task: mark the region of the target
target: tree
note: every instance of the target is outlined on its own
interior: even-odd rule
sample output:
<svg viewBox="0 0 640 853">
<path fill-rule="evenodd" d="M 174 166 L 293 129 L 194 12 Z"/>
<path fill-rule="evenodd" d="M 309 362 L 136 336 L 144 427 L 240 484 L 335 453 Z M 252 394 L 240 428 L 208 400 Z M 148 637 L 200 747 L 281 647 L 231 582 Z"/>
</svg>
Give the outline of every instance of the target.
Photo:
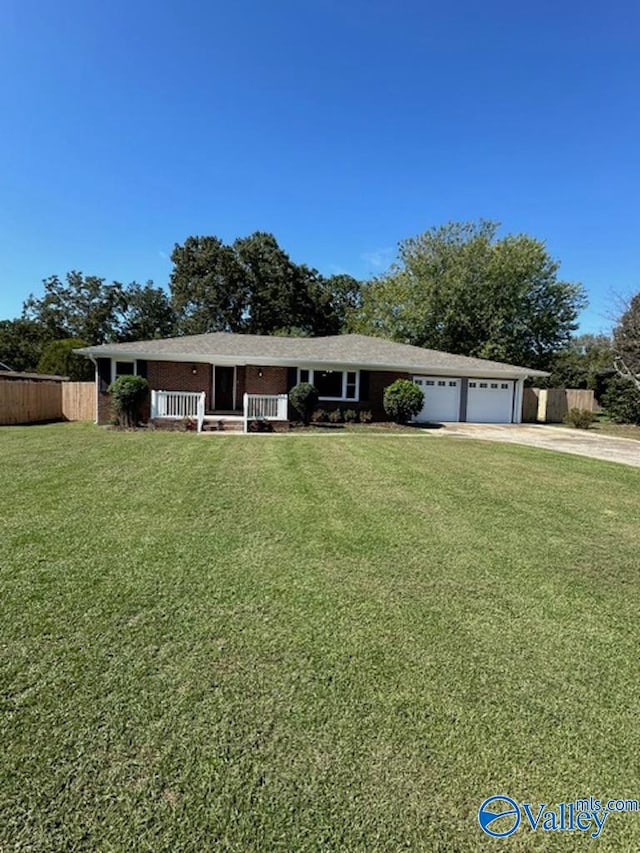
<svg viewBox="0 0 640 853">
<path fill-rule="evenodd" d="M 450 223 L 399 243 L 399 260 L 387 274 L 372 281 L 362 288 L 362 305 L 356 325 L 357 330 L 424 347 L 536 367 L 546 367 L 554 353 L 568 345 L 579 311 L 587 304 L 582 286 L 558 280 L 559 264 L 550 257 L 543 243 L 524 234 L 497 239 L 498 223 L 483 221 L 478 223 Z"/>
<path fill-rule="evenodd" d="M 248 286 L 244 279 L 244 272 L 233 248 L 225 244 L 216 236 L 192 237 L 187 238 L 183 245 L 176 244 L 171 256 L 173 267 L 170 278 L 171 302 L 178 319 L 178 329 L 181 334 L 199 334 L 218 331 L 244 332 L 248 302 Z"/>
<path fill-rule="evenodd" d="M 80 338 L 94 344 L 118 340 L 118 313 L 124 306 L 123 286 L 118 283 L 106 284 L 105 279 L 94 276 L 86 276 L 77 270 L 66 274 L 64 283 L 55 274 L 44 280 L 45 296 L 37 299 L 33 294 L 24 302 L 22 318 L 39 323 L 46 329 L 50 339 Z"/>
<path fill-rule="evenodd" d="M 619 375 L 630 382 L 640 391 L 640 293 L 636 293 L 629 301 L 614 330 L 613 336 L 614 366 Z"/>
<path fill-rule="evenodd" d="M 291 334 L 314 335 L 336 334 L 346 329 L 349 313 L 359 301 L 359 283 L 349 276 L 333 276 L 326 279 L 316 270 L 303 264 L 296 264 L 278 244 L 274 236 L 265 232 L 256 232 L 227 245 L 216 236 L 190 237 L 181 245 L 176 244 L 171 257 L 173 264 L 170 282 L 172 306 L 178 317 L 179 331 L 184 334 L 196 334 L 217 331 L 242 332 L 256 334 Z"/>
<path fill-rule="evenodd" d="M 17 371 L 36 371 L 44 346 L 51 339 L 47 329 L 39 323 L 24 319 L 0 320 L 0 361 Z"/>
<path fill-rule="evenodd" d="M 581 388 L 594 390 L 596 397 L 599 401 L 607 389 L 608 384 L 615 374 L 613 363 L 614 357 L 611 339 L 605 335 L 584 334 L 571 339 L 568 347 L 554 355 L 550 364 L 551 376 L 547 379 L 536 380 L 536 384 L 545 387 Z"/>
<path fill-rule="evenodd" d="M 159 287 L 155 287 L 151 280 L 143 286 L 133 281 L 122 290 L 123 295 L 121 316 L 119 320 L 117 334 L 118 340 L 123 341 L 148 340 L 172 336 L 176 329 L 176 314 L 171 306 L 167 292 Z"/>
<path fill-rule="evenodd" d="M 76 338 L 69 338 L 50 342 L 45 346 L 37 367 L 37 373 L 67 376 L 74 381 L 91 381 L 94 376 L 94 366 L 88 359 L 75 353 L 74 349 L 88 346 L 87 342 Z"/>
</svg>

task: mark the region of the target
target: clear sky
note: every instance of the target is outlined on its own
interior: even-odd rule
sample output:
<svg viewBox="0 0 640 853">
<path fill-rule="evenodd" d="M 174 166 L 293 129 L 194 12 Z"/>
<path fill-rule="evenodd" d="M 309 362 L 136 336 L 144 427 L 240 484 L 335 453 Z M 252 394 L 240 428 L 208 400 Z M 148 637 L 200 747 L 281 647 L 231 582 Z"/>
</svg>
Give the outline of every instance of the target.
<svg viewBox="0 0 640 853">
<path fill-rule="evenodd" d="M 43 277 L 73 269 L 122 281 L 168 282 L 172 246 L 192 234 L 215 234 L 228 241 L 258 229 L 272 232 L 295 261 L 309 263 L 325 274 L 342 271 L 361 277 L 384 270 L 398 241 L 449 220 L 495 219 L 509 232 L 525 232 L 544 240 L 566 279 L 584 282 L 592 304 L 581 318 L 585 332 L 609 328 L 613 294 L 628 295 L 640 289 L 640 117 L 640 2 L 555 0 L 437 3 L 424 0 L 127 0 L 1 0 L 0 13 L 0 318 L 16 317 L 28 292 L 40 292 Z"/>
</svg>

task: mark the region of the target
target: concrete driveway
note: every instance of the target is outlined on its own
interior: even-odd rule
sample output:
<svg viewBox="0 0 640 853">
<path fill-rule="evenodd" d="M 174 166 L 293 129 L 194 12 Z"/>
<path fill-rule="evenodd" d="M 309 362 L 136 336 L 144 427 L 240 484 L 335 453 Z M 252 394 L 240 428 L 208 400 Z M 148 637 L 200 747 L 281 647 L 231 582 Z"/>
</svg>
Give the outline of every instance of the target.
<svg viewBox="0 0 640 853">
<path fill-rule="evenodd" d="M 439 430 L 434 430 L 433 435 L 445 435 L 521 444 L 640 467 L 640 441 L 613 437 L 582 430 L 534 424 L 504 425 L 452 423 L 446 424 Z"/>
</svg>

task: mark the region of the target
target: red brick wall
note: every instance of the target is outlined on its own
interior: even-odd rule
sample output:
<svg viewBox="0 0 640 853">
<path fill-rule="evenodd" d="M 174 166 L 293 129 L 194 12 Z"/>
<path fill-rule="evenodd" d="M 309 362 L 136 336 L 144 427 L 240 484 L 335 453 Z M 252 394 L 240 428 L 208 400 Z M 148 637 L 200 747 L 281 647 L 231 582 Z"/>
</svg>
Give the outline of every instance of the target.
<svg viewBox="0 0 640 853">
<path fill-rule="evenodd" d="M 147 378 L 151 389 L 156 390 L 206 392 L 206 408 L 211 409 L 212 379 L 212 367 L 209 363 L 157 361 L 147 361 Z"/>
<path fill-rule="evenodd" d="M 150 389 L 157 390 L 206 392 L 206 407 L 210 408 L 212 387 L 212 367 L 208 363 L 157 361 L 147 361 L 147 378 Z M 98 424 L 108 424 L 112 417 L 110 394 L 105 393 L 110 381 L 111 364 L 110 359 L 100 359 L 102 379 L 99 383 L 100 389 L 98 396 Z M 149 416 L 147 410 L 145 419 Z"/>
<path fill-rule="evenodd" d="M 288 392 L 287 381 L 287 367 L 265 367 L 247 366 L 245 372 L 246 392 L 250 394 L 265 394 L 270 395 L 283 394 Z M 263 374 L 261 378 L 257 373 L 260 369 Z"/>
<path fill-rule="evenodd" d="M 410 375 L 406 373 L 391 371 L 371 371 L 369 374 L 369 401 L 362 401 L 359 408 L 372 411 L 373 421 L 385 421 L 389 419 L 384 410 L 383 401 L 384 389 L 397 379 L 409 379 Z"/>
</svg>

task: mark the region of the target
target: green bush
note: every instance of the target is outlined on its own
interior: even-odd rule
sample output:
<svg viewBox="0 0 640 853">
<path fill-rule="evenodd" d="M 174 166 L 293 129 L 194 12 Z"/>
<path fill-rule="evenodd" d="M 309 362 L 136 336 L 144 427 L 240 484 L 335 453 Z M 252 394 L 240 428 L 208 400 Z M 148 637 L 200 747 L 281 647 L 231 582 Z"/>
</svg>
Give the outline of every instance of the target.
<svg viewBox="0 0 640 853">
<path fill-rule="evenodd" d="M 353 409 L 348 409 L 344 411 L 343 415 L 345 423 L 358 423 L 358 412 Z"/>
<path fill-rule="evenodd" d="M 308 425 L 312 414 L 317 404 L 319 395 L 318 391 L 315 386 L 307 382 L 300 382 L 289 391 L 289 401 L 292 407 L 300 416 L 304 424 Z"/>
<path fill-rule="evenodd" d="M 616 376 L 609 384 L 601 402 L 611 420 L 617 423 L 627 423 L 640 425 L 640 392 L 631 381 Z"/>
<path fill-rule="evenodd" d="M 359 418 L 361 423 L 366 424 L 371 423 L 373 419 L 372 411 L 368 410 L 361 410 L 359 414 Z"/>
<path fill-rule="evenodd" d="M 398 379 L 385 389 L 383 400 L 384 409 L 388 416 L 396 422 L 401 424 L 407 422 L 421 411 L 424 401 L 424 395 L 421 389 L 413 382 L 409 380 Z"/>
<path fill-rule="evenodd" d="M 342 422 L 343 418 L 342 412 L 338 407 L 336 409 L 330 412 L 328 416 L 330 423 L 336 424 Z"/>
<path fill-rule="evenodd" d="M 592 411 L 585 409 L 573 408 L 563 417 L 563 422 L 576 428 L 581 429 L 588 429 L 595 420 L 595 416 Z"/>
<path fill-rule="evenodd" d="M 149 389 L 147 381 L 143 377 L 126 375 L 118 378 L 108 387 L 108 392 L 111 396 L 112 405 L 117 417 L 119 425 L 126 428 L 136 427 L 140 419 L 141 408 L 147 397 Z"/>
<path fill-rule="evenodd" d="M 314 411 L 312 417 L 312 421 L 316 423 L 326 423 L 328 420 L 328 413 L 326 410 L 321 408 Z"/>
</svg>

